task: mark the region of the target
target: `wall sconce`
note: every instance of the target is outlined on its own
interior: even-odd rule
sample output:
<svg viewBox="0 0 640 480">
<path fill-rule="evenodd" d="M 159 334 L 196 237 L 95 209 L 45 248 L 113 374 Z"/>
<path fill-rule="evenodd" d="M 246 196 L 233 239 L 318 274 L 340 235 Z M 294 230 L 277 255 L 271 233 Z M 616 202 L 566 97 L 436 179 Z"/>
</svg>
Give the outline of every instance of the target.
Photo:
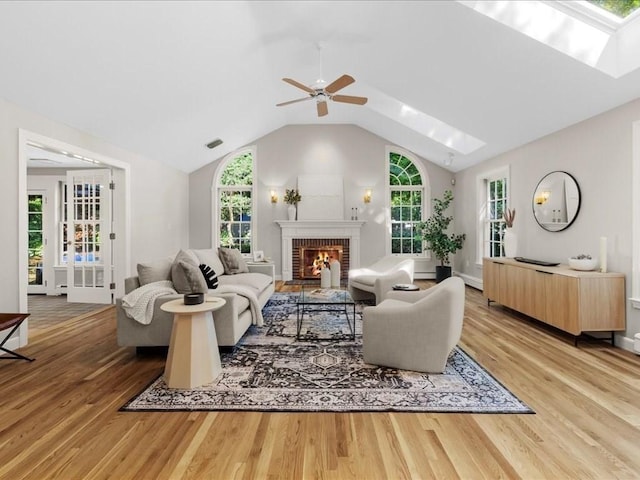
<svg viewBox="0 0 640 480">
<path fill-rule="evenodd" d="M 535 197 L 535 202 L 537 205 L 541 205 L 545 203 L 549 199 L 550 195 L 550 191 L 541 191 L 539 195 Z"/>
<path fill-rule="evenodd" d="M 372 194 L 372 190 L 370 189 L 366 189 L 364 195 L 364 203 L 367 204 L 371 202 Z"/>
<path fill-rule="evenodd" d="M 271 203 L 275 203 L 274 204 L 278 202 L 278 197 L 277 192 L 275 189 L 271 189 L 270 192 L 270 197 Z"/>
</svg>

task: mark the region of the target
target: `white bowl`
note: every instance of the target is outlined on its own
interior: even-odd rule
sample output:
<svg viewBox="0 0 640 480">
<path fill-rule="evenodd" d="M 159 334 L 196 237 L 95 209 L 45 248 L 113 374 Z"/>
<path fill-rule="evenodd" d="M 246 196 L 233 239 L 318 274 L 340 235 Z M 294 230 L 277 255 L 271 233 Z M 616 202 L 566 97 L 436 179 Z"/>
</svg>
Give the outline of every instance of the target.
<svg viewBox="0 0 640 480">
<path fill-rule="evenodd" d="M 590 259 L 581 259 L 569 258 L 569 267 L 575 270 L 586 271 L 591 271 L 595 269 L 597 265 L 597 259 L 594 258 Z"/>
</svg>

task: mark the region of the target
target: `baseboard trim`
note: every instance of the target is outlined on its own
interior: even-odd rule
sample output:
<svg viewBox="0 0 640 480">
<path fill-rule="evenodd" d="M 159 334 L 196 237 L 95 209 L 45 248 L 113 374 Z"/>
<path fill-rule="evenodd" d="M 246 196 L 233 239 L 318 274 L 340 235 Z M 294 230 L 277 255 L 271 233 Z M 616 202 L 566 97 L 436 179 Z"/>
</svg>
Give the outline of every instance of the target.
<svg viewBox="0 0 640 480">
<path fill-rule="evenodd" d="M 456 275 L 460 277 L 464 280 L 465 284 L 482 291 L 483 289 L 483 283 L 482 279 L 465 274 L 461 273 L 456 273 Z"/>
<path fill-rule="evenodd" d="M 435 272 L 417 272 L 415 273 L 414 274 L 414 279 L 421 280 L 430 280 L 435 279 Z"/>
<path fill-rule="evenodd" d="M 621 335 L 615 335 L 615 342 L 616 346 L 625 350 L 638 354 L 640 354 L 634 350 L 634 339 Z"/>
</svg>

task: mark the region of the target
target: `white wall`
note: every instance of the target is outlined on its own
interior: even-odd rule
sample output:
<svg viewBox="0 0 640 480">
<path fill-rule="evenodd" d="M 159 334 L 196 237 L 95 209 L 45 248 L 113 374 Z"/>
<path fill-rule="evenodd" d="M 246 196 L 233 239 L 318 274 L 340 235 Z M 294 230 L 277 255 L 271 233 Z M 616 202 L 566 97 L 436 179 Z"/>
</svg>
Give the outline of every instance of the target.
<svg viewBox="0 0 640 480">
<path fill-rule="evenodd" d="M 307 174 L 334 174 L 344 176 L 344 219 L 350 219 L 351 207 L 360 207 L 359 219 L 367 221 L 361 232 L 362 240 L 361 265 L 371 264 L 385 253 L 385 186 L 388 179 L 388 170 L 385 148 L 390 142 L 354 125 L 293 125 L 281 128 L 253 142 L 257 146 L 258 213 L 257 249 L 264 251 L 266 256 L 273 258 L 278 275 L 281 275 L 280 228 L 274 221 L 287 219 L 286 206 L 282 200 L 285 189 L 295 188 L 298 175 Z M 192 248 L 206 248 L 211 246 L 211 184 L 215 169 L 219 163 L 219 159 L 190 174 L 190 242 Z M 432 196 L 441 196 L 445 189 L 451 188 L 452 173 L 432 163 L 416 157 L 422 162 L 430 179 Z M 362 203 L 366 186 L 372 188 L 372 202 L 367 204 Z M 270 203 L 269 192 L 274 187 L 278 190 L 279 202 L 275 204 Z"/>
<path fill-rule="evenodd" d="M 513 228 L 518 237 L 518 255 L 522 256 L 566 263 L 569 257 L 581 253 L 599 254 L 599 237 L 608 237 L 608 270 L 624 273 L 626 277 L 627 298 L 631 296 L 632 246 L 631 188 L 632 170 L 632 123 L 640 118 L 640 99 L 562 130 L 458 173 L 456 177 L 456 230 L 467 233 L 467 242 L 463 251 L 456 256 L 455 268 L 464 274 L 482 279 L 482 269 L 476 262 L 475 252 L 477 211 L 476 206 L 476 179 L 480 174 L 508 165 L 510 169 L 511 187 L 511 205 L 517 212 Z M 535 222 L 532 209 L 532 197 L 538 181 L 546 174 L 556 170 L 566 171 L 574 176 L 581 190 L 581 207 L 575 222 L 566 230 L 559 232 L 546 232 Z M 640 331 L 640 312 L 628 306 L 626 339 L 619 339 L 628 344 L 628 338 Z"/>
<path fill-rule="evenodd" d="M 2 171 L 0 178 L 0 220 L 6 231 L 0 238 L 0 311 L 19 311 L 18 232 L 18 195 L 19 189 L 18 130 L 23 129 L 116 159 L 130 165 L 131 202 L 131 258 L 127 270 L 134 273 L 136 263 L 174 253 L 180 249 L 188 246 L 188 176 L 184 173 L 107 143 L 93 136 L 21 108 L 0 98 L 0 164 Z"/>
</svg>

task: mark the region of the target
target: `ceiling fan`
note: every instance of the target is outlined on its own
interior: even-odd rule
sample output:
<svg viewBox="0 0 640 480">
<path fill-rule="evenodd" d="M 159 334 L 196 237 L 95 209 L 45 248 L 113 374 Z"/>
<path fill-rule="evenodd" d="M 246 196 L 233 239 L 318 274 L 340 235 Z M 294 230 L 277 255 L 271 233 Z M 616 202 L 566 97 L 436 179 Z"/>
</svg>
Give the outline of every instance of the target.
<svg viewBox="0 0 640 480">
<path fill-rule="evenodd" d="M 336 92 L 355 82 L 354 78 L 349 75 L 345 74 L 326 86 L 325 80 L 318 80 L 313 86 L 308 86 L 290 78 L 283 78 L 284 81 L 307 92 L 310 96 L 277 104 L 276 106 L 283 106 L 299 102 L 316 99 L 317 113 L 319 117 L 327 115 L 328 111 L 327 101 L 329 100 L 337 102 L 361 105 L 367 104 L 368 99 L 364 97 L 345 95 L 337 95 Z"/>
</svg>

